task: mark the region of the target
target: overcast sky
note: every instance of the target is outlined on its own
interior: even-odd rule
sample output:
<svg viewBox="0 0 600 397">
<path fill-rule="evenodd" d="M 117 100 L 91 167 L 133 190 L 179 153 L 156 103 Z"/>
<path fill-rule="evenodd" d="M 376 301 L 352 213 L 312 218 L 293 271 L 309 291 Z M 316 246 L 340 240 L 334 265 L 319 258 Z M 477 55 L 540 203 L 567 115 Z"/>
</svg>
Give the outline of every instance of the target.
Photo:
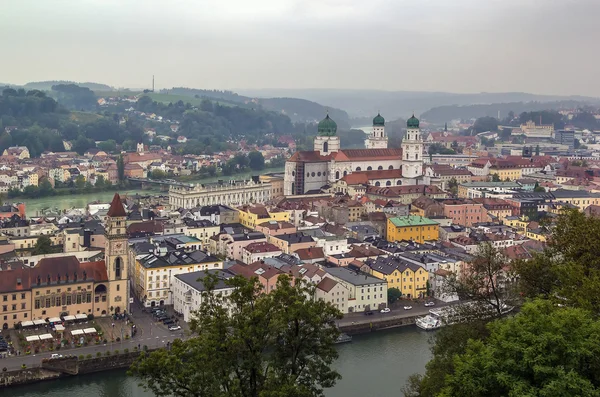
<svg viewBox="0 0 600 397">
<path fill-rule="evenodd" d="M 0 0 L 0 82 L 21 83 L 44 80 L 95 81 L 119 87 L 148 87 L 154 73 L 158 88 L 181 86 L 200 88 L 344 88 L 465 92 L 495 92 L 518 91 L 551 94 L 575 94 L 600 96 L 600 80 L 597 73 L 600 54 L 598 50 L 600 0 Z"/>
</svg>

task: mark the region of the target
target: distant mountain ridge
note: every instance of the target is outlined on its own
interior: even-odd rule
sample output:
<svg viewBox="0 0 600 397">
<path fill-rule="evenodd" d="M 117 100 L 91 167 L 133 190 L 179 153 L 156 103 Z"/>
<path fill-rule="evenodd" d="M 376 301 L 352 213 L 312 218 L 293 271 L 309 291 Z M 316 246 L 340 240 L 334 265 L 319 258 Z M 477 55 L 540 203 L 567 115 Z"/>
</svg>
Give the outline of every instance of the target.
<svg viewBox="0 0 600 397">
<path fill-rule="evenodd" d="M 328 103 L 335 107 L 343 109 L 353 118 L 364 117 L 373 117 L 379 110 L 383 116 L 391 119 L 400 117 L 405 118 L 414 113 L 418 116 L 430 109 L 442 106 L 504 103 L 515 102 L 532 102 L 577 101 L 594 103 L 600 101 L 599 98 L 580 96 L 542 95 L 518 92 L 496 93 L 483 93 L 462 94 L 441 92 L 388 91 L 366 90 L 312 89 L 238 89 L 239 94 L 261 97 L 283 96 L 301 98 L 321 103 Z"/>
<path fill-rule="evenodd" d="M 341 128 L 350 128 L 350 119 L 346 111 L 333 107 L 328 107 L 316 102 L 304 99 L 291 97 L 281 97 L 259 98 L 248 96 L 244 96 L 232 91 L 206 90 L 181 87 L 174 87 L 170 89 L 161 90 L 161 93 L 166 93 L 189 96 L 197 98 L 204 98 L 240 104 L 254 104 L 259 105 L 267 110 L 273 111 L 287 115 L 294 122 L 317 122 L 323 119 L 327 113 L 336 121 Z"/>
<path fill-rule="evenodd" d="M 0 84 L 0 87 L 9 86 L 13 88 L 22 88 L 26 90 L 33 90 L 50 91 L 53 85 L 65 85 L 74 84 L 80 87 L 88 88 L 93 91 L 112 91 L 114 88 L 108 85 L 99 83 L 91 82 L 78 82 L 62 80 L 56 80 L 54 81 L 49 81 L 29 82 L 24 85 L 10 84 Z"/>
</svg>

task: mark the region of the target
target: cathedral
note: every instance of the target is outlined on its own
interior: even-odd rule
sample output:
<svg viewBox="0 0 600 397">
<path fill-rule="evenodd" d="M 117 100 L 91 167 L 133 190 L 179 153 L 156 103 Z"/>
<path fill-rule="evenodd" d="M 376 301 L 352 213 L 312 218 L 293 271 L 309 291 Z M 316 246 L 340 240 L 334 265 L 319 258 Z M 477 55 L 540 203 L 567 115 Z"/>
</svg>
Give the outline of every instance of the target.
<svg viewBox="0 0 600 397">
<path fill-rule="evenodd" d="M 340 139 L 337 135 L 337 125 L 328 115 L 318 125 L 318 133 L 315 139 L 313 151 L 299 151 L 293 154 L 285 165 L 284 188 L 284 195 L 298 195 L 316 193 L 320 192 L 323 187 L 331 185 L 353 172 L 360 172 L 367 175 L 368 179 L 386 180 L 383 185 L 412 185 L 423 184 L 423 142 L 419 127 L 419 121 L 414 115 L 407 120 L 407 129 L 402 141 L 402 149 L 396 149 L 388 148 L 388 138 L 385 133 L 385 120 L 379 113 L 373 120 L 373 130 L 365 142 L 366 149 L 341 149 Z"/>
</svg>

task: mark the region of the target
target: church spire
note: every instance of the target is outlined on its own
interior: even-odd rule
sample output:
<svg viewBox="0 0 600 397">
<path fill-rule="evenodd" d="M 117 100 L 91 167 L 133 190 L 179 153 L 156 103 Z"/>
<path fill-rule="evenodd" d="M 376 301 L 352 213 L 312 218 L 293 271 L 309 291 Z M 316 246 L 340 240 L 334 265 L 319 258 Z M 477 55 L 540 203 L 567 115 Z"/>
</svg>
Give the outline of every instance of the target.
<svg viewBox="0 0 600 397">
<path fill-rule="evenodd" d="M 115 193 L 109 209 L 107 213 L 108 218 L 109 217 L 126 217 L 127 215 L 126 211 L 125 210 L 121 201 L 120 195 L 117 193 Z"/>
</svg>

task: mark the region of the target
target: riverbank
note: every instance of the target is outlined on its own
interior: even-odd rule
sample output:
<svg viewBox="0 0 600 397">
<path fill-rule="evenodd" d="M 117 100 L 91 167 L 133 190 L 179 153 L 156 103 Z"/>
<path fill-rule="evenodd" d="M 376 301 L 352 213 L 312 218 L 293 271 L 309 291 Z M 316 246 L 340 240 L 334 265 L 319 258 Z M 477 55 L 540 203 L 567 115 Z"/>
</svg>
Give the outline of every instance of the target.
<svg viewBox="0 0 600 397">
<path fill-rule="evenodd" d="M 352 396 L 387 397 L 391 395 L 398 395 L 399 391 L 411 374 L 424 372 L 426 363 L 431 359 L 429 338 L 432 333 L 419 330 L 416 326 L 404 327 L 356 335 L 351 343 L 335 345 L 340 357 L 332 365 L 343 377 L 334 387 L 325 391 L 325 397 L 345 397 Z M 125 369 L 121 369 L 86 375 L 72 376 L 26 385 L 2 389 L 3 397 L 78 397 L 84 395 L 88 397 L 104 397 L 108 396 L 131 397 L 155 397 L 152 393 L 145 391 L 139 384 L 139 379 L 127 375 Z"/>
<path fill-rule="evenodd" d="M 57 196 L 51 196 L 32 199 L 22 198 L 15 198 L 6 200 L 9 202 L 16 202 L 21 201 L 26 203 L 26 215 L 29 217 L 39 215 L 43 209 L 50 208 L 60 210 L 65 210 L 73 208 L 85 208 L 88 203 L 96 201 L 109 203 L 114 195 L 114 190 L 99 192 Z M 245 172 L 229 177 L 216 176 L 199 179 L 192 181 L 186 181 L 186 183 L 207 183 L 216 182 L 220 179 L 225 179 L 229 178 L 236 179 L 247 179 L 256 174 L 256 172 Z M 143 195 L 166 195 L 166 192 L 161 192 L 159 188 L 152 187 L 148 189 L 130 188 L 118 191 L 122 196 L 138 194 Z M 275 173 L 283 171 L 283 168 L 272 168 L 263 170 L 262 174 L 269 173 Z"/>
</svg>

